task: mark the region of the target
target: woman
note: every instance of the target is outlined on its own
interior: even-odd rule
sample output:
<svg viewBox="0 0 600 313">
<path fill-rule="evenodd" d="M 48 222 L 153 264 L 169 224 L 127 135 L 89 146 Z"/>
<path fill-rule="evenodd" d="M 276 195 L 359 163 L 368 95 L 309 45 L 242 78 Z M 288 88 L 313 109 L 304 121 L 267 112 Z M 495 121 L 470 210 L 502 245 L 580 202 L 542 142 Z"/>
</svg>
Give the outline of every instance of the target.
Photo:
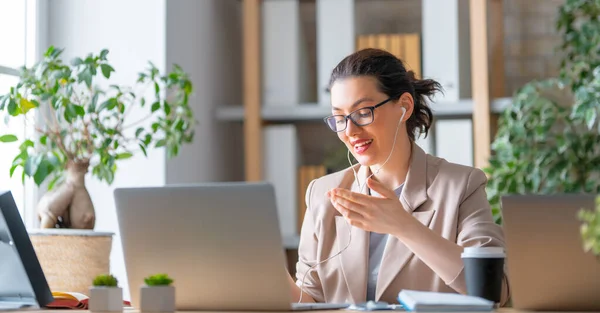
<svg viewBox="0 0 600 313">
<path fill-rule="evenodd" d="M 493 220 L 485 191 L 486 177 L 481 170 L 448 162 L 443 159 L 426 154 L 414 141 L 421 132 L 426 135 L 433 117 L 424 100 L 441 89 L 439 83 L 432 80 L 417 80 L 411 70 L 407 72 L 400 59 L 383 50 L 367 49 L 355 53 L 342 60 L 332 72 L 329 88 L 331 92 L 332 115 L 324 120 L 347 147 L 359 164 L 312 181 L 306 192 L 306 213 L 301 232 L 296 280 L 290 277 L 293 299 L 303 302 L 358 303 L 370 300 L 397 303 L 398 292 L 403 289 L 466 293 L 461 252 L 465 246 L 491 246 L 504 247 L 503 231 Z M 508 282 L 505 275 L 501 305 L 508 299 Z"/>
</svg>

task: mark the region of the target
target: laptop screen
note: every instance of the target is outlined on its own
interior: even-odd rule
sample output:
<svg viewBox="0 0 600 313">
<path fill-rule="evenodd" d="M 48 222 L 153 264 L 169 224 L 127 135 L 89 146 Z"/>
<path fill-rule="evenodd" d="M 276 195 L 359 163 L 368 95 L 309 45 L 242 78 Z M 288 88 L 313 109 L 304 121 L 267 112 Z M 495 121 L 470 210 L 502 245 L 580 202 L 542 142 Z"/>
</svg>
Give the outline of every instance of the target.
<svg viewBox="0 0 600 313">
<path fill-rule="evenodd" d="M 4 308 L 11 305 L 15 308 L 28 307 L 43 307 L 54 300 L 51 292 L 23 222 L 10 191 L 0 191 L 0 303 Z"/>
</svg>

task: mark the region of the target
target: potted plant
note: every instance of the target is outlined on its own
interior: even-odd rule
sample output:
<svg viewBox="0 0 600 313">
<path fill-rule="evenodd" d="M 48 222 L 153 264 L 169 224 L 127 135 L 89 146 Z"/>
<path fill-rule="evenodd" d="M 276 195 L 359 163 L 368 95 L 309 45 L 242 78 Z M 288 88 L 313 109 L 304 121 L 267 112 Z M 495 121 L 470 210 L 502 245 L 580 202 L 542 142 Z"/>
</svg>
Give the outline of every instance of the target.
<svg viewBox="0 0 600 313">
<path fill-rule="evenodd" d="M 175 287 L 171 285 L 174 281 L 166 274 L 156 274 L 147 277 L 144 279 L 145 285 L 140 288 L 140 312 L 175 312 Z"/>
<path fill-rule="evenodd" d="M 110 274 L 104 274 L 96 277 L 93 281 L 93 285 L 89 290 L 89 300 L 88 307 L 90 311 L 97 312 L 108 312 L 123 311 L 123 295 L 122 288 L 118 286 L 118 282 L 117 278 Z"/>
<path fill-rule="evenodd" d="M 112 233 L 95 232 L 95 209 L 85 184 L 86 173 L 101 181 L 112 184 L 120 162 L 140 153 L 146 155 L 150 148 L 164 148 L 168 158 L 178 155 L 181 146 L 193 140 L 195 120 L 187 101 L 192 91 L 192 84 L 186 73 L 176 64 L 170 72 L 162 74 L 151 62 L 129 86 L 113 84 L 115 70 L 108 61 L 109 50 L 105 50 L 66 62 L 61 59 L 62 50 L 50 47 L 39 62 L 30 68 L 21 67 L 19 82 L 9 90 L 9 94 L 0 95 L 0 111 L 6 111 L 7 121 L 19 117 L 34 133 L 23 139 L 11 134 L 0 134 L 0 142 L 18 144 L 20 148 L 10 169 L 11 176 L 20 174 L 24 183 L 27 176 L 38 186 L 48 187 L 36 207 L 41 229 L 29 232 L 52 289 L 85 292 L 90 280 L 97 275 L 108 272 Z M 76 271 L 81 267 L 68 265 L 86 261 L 87 268 Z M 63 258 L 56 260 L 58 254 Z"/>
<path fill-rule="evenodd" d="M 589 130 L 585 124 L 571 115 L 569 90 L 556 79 L 530 82 L 518 91 L 511 106 L 500 116 L 498 131 L 492 146 L 492 154 L 489 160 L 489 165 L 485 170 L 489 177 L 487 188 L 488 198 L 497 222 L 501 223 L 500 197 L 507 194 L 596 193 L 600 193 L 600 180 L 594 177 L 600 177 L 600 148 L 597 144 L 600 140 L 600 133 Z"/>
<path fill-rule="evenodd" d="M 567 0 L 558 10 L 556 28 L 562 36 L 562 42 L 558 48 L 558 55 L 562 57 L 559 77 L 538 81 L 533 81 L 520 88 L 514 96 L 513 104 L 500 116 L 498 130 L 492 146 L 492 154 L 489 160 L 489 165 L 485 170 L 490 178 L 487 188 L 490 203 L 497 222 L 501 224 L 500 197 L 506 194 L 600 193 L 600 109 L 600 55 L 597 51 L 600 41 L 600 25 L 597 21 L 597 15 L 600 10 L 600 3 L 593 1 Z"/>
</svg>

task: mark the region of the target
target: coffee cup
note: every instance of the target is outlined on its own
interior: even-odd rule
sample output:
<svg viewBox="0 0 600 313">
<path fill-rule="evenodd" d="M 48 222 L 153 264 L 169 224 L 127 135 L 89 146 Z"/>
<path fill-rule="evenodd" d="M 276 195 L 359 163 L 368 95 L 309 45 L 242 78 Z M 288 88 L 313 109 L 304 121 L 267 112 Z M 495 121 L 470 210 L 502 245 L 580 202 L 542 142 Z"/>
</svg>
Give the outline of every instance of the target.
<svg viewBox="0 0 600 313">
<path fill-rule="evenodd" d="M 463 260 L 467 291 L 468 295 L 480 297 L 498 303 L 501 301 L 502 284 L 504 275 L 504 271 L 505 253 L 503 248 L 499 247 L 466 247 L 461 256 Z"/>
</svg>

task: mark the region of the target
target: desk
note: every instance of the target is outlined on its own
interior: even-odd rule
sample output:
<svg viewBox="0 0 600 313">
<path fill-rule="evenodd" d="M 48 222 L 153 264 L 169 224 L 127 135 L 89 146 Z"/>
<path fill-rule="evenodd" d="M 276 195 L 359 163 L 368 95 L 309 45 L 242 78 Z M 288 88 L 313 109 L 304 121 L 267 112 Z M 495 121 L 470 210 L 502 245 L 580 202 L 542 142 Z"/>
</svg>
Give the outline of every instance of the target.
<svg viewBox="0 0 600 313">
<path fill-rule="evenodd" d="M 575 312 L 565 312 L 555 311 L 551 312 L 535 311 L 523 311 L 510 308 L 501 308 L 492 312 L 501 313 L 577 313 Z M 85 313 L 90 313 L 90 311 L 76 310 L 56 310 L 33 310 L 13 311 L 16 312 L 22 312 L 26 311 L 30 313 L 78 313 L 76 312 Z M 358 313 L 362 311 L 340 310 L 333 310 L 329 311 L 311 311 L 317 313 L 341 313 L 354 312 Z M 178 313 L 228 313 L 223 311 L 216 312 L 206 311 L 178 311 Z M 125 309 L 122 313 L 139 313 L 139 310 L 129 309 Z M 251 312 L 254 313 L 289 313 L 290 311 L 286 312 Z M 401 311 L 381 311 L 384 312 L 403 312 Z M 297 311 L 300 312 L 312 312 L 310 311 Z M 580 312 L 583 313 L 595 313 L 593 312 Z M 461 313 L 459 312 L 451 312 L 454 313 Z M 9 311 L 3 311 L 6 312 L 11 312 Z"/>
</svg>

